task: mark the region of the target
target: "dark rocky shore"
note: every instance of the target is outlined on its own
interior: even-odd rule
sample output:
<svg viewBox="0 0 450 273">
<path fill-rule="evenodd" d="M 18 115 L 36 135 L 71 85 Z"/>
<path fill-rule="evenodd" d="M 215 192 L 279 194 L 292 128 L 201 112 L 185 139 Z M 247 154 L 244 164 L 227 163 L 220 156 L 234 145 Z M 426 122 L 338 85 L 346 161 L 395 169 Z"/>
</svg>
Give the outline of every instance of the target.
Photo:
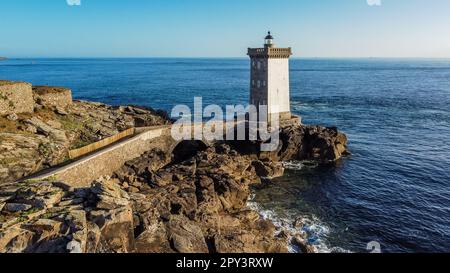
<svg viewBox="0 0 450 273">
<path fill-rule="evenodd" d="M 75 252 L 108 253 L 141 252 L 145 253 L 196 252 L 214 253 L 253 252 L 287 252 L 289 243 L 295 244 L 304 252 L 315 251 L 305 241 L 301 234 L 294 234 L 276 228 L 270 221 L 262 219 L 258 213 L 247 207 L 251 185 L 259 183 L 263 180 L 282 176 L 284 171 L 282 162 L 292 160 L 312 160 L 322 164 L 331 164 L 346 154 L 347 137 L 335 128 L 301 125 L 291 121 L 280 128 L 281 143 L 275 152 L 260 152 L 260 143 L 248 141 L 220 142 L 209 146 L 195 141 L 185 141 L 173 152 L 154 149 L 135 159 L 128 162 L 119 170 L 107 177 L 99 178 L 86 188 L 74 188 L 63 181 L 54 180 L 7 183 L 0 185 L 0 252 Z M 6 165 L 8 171 L 7 178 L 19 176 L 20 170 L 34 171 L 38 169 L 34 162 L 59 162 L 61 157 L 51 160 L 39 153 L 37 142 L 49 143 L 49 147 L 60 141 L 57 147 L 69 147 L 74 144 L 69 139 L 80 139 L 95 140 L 129 127 L 169 123 L 162 113 L 135 107 L 116 107 L 84 102 L 76 102 L 64 109 L 37 104 L 38 110 L 34 114 L 13 119 L 6 117 L 20 131 L 30 131 L 26 134 L 1 131 L 1 148 L 12 152 L 17 151 L 15 162 L 31 162 L 34 167 L 27 169 L 22 164 Z M 61 126 L 49 126 L 61 121 L 61 117 L 75 125 L 84 124 L 86 119 L 96 121 L 90 126 L 65 131 Z M 65 153 L 56 148 L 48 156 Z M 16 148 L 7 150 L 8 145 Z"/>
<path fill-rule="evenodd" d="M 312 251 L 299 234 L 289 234 L 285 231 L 279 230 L 269 221 L 261 219 L 258 213 L 246 207 L 251 185 L 283 174 L 283 168 L 280 160 L 317 160 L 324 163 L 338 159 L 345 151 L 346 137 L 333 129 L 295 125 L 282 129 L 283 139 L 287 140 L 278 153 L 260 154 L 239 152 L 232 144 L 222 143 L 202 150 L 178 163 L 173 163 L 170 156 L 159 150 L 154 150 L 126 164 L 122 169 L 111 176 L 97 180 L 89 189 L 73 189 L 62 181 L 31 181 L 1 187 L 1 211 L 0 252 L 66 252 L 71 250 L 77 252 L 226 252 L 286 252 L 289 240 L 296 244 L 304 251 Z"/>
</svg>

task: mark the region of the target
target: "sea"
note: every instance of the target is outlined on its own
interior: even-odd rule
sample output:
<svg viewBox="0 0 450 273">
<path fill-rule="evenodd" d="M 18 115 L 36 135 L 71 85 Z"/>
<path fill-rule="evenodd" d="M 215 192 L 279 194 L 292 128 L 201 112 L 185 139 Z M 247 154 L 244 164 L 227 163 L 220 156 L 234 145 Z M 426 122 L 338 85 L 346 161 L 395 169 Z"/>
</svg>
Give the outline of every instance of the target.
<svg viewBox="0 0 450 273">
<path fill-rule="evenodd" d="M 286 228 L 295 229 L 292 223 L 296 220 L 304 224 L 299 229 L 320 252 L 368 252 L 373 250 L 384 252 L 450 252 L 450 59 L 290 59 L 291 101 L 292 111 L 303 118 L 303 123 L 337 127 L 348 135 L 351 155 L 330 166 L 318 166 L 305 162 L 286 162 L 286 176 L 255 186 L 249 205 L 259 210 L 263 216 Z M 12 59 L 0 62 L 0 79 L 31 82 L 35 85 L 65 86 L 71 88 L 75 99 L 96 101 L 114 105 L 134 104 L 170 111 L 178 104 L 193 105 L 194 97 L 202 97 L 204 105 L 215 104 L 222 106 L 247 103 L 249 95 L 249 60 L 244 58 L 159 58 L 97 59 Z"/>
</svg>

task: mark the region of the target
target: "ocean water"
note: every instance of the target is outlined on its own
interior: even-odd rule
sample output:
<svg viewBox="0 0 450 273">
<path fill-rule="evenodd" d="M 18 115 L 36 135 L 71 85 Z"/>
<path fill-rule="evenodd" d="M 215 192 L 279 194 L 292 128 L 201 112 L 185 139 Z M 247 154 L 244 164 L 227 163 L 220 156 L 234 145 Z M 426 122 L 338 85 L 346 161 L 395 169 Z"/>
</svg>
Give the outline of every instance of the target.
<svg viewBox="0 0 450 273">
<path fill-rule="evenodd" d="M 307 240 L 321 251 L 342 251 L 365 252 L 370 241 L 380 242 L 382 252 L 450 252 L 450 60 L 392 59 L 292 59 L 291 64 L 291 92 L 293 112 L 302 116 L 304 123 L 336 126 L 347 134 L 352 155 L 331 166 L 312 166 L 298 162 L 289 164 L 286 176 L 255 188 L 250 204 L 281 225 L 290 226 L 293 220 L 300 219 L 305 223 L 303 230 L 309 236 Z M 37 85 L 57 85 L 71 87 L 75 98 L 114 104 L 136 104 L 169 110 L 177 104 L 193 105 L 193 96 L 202 96 L 204 104 L 245 104 L 248 99 L 249 75 L 249 60 L 241 59 L 28 59 L 0 61 L 0 79 L 27 81 Z"/>
</svg>

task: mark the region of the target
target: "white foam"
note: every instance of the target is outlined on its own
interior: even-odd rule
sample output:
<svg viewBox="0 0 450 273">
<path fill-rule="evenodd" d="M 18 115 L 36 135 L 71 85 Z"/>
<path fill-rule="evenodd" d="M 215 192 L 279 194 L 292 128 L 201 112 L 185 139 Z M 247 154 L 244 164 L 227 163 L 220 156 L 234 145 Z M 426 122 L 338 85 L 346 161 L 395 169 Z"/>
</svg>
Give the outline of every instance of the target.
<svg viewBox="0 0 450 273">
<path fill-rule="evenodd" d="M 290 170 L 301 170 L 305 168 L 314 168 L 318 166 L 319 165 L 315 162 L 311 161 L 285 161 L 287 162 L 282 162 L 284 168 Z"/>
<path fill-rule="evenodd" d="M 311 216 L 288 215 L 287 217 L 280 217 L 275 211 L 268 209 L 263 209 L 257 202 L 253 201 L 255 196 L 253 193 L 247 204 L 249 208 L 253 209 L 259 213 L 263 219 L 269 220 L 274 223 L 278 231 L 283 230 L 289 231 L 290 234 L 304 234 L 309 246 L 312 246 L 317 253 L 347 253 L 348 251 L 339 247 L 331 247 L 327 245 L 326 239 L 330 233 L 330 228 L 313 215 Z M 296 253 L 300 252 L 298 248 L 290 243 L 289 244 L 288 249 L 290 253 Z M 302 226 L 297 230 L 293 225 L 293 219 L 300 219 Z M 289 242 L 292 241 L 289 237 Z"/>
</svg>

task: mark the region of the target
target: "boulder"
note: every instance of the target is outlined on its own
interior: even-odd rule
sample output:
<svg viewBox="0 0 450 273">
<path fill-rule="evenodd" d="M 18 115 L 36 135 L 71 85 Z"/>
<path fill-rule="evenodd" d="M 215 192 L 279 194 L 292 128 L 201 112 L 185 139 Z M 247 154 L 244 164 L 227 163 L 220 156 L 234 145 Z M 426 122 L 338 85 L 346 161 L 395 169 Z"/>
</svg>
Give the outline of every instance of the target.
<svg viewBox="0 0 450 273">
<path fill-rule="evenodd" d="M 71 236 L 71 242 L 70 240 L 71 245 L 66 246 L 66 249 L 71 250 L 69 251 L 75 252 L 80 250 L 82 253 L 86 252 L 88 241 L 88 226 L 86 212 L 83 210 L 71 210 L 67 215 L 64 220 L 64 222 L 68 229 Z"/>
<path fill-rule="evenodd" d="M 33 238 L 34 234 L 30 230 L 23 229 L 18 226 L 15 226 L 8 229 L 0 231 L 0 253 L 16 253 L 25 252 L 28 247 L 32 246 L 34 242 Z"/>
<path fill-rule="evenodd" d="M 284 168 L 282 164 L 283 163 L 270 161 L 264 162 L 258 160 L 252 162 L 252 165 L 255 169 L 256 174 L 261 177 L 267 178 L 271 178 L 270 179 L 282 176 L 284 173 Z"/>
<path fill-rule="evenodd" d="M 114 209 L 125 206 L 129 205 L 129 195 L 125 191 L 121 189 L 119 185 L 118 180 L 106 178 L 101 178 L 93 183 L 91 190 L 91 192 L 95 194 L 98 201 L 96 207 L 99 209 Z"/>
<path fill-rule="evenodd" d="M 310 253 L 314 253 L 316 252 L 313 246 L 309 245 L 305 239 L 298 235 L 297 236 L 293 236 L 291 240 L 291 244 L 298 248 L 302 254 L 303 253 L 307 254 Z"/>
<path fill-rule="evenodd" d="M 148 228 L 136 239 L 135 249 L 137 253 L 169 253 L 176 252 L 171 247 L 169 239 L 168 241 L 165 225 L 161 222 L 158 223 Z"/>
<path fill-rule="evenodd" d="M 182 253 L 208 253 L 208 247 L 206 243 L 205 238 L 200 227 L 186 218 L 180 215 L 171 216 L 167 225 L 167 234 L 170 241 L 173 247 L 177 252 Z"/>
<path fill-rule="evenodd" d="M 93 211 L 91 213 L 91 221 L 99 227 L 100 231 L 100 240 L 98 248 L 103 250 L 103 252 L 126 253 L 134 251 L 134 226 L 132 209 L 128 205 L 123 207 L 106 211 L 105 210 Z"/>
<path fill-rule="evenodd" d="M 31 205 L 18 203 L 8 203 L 4 206 L 4 210 L 8 212 L 14 213 L 24 211 L 30 210 L 32 207 Z"/>
</svg>

